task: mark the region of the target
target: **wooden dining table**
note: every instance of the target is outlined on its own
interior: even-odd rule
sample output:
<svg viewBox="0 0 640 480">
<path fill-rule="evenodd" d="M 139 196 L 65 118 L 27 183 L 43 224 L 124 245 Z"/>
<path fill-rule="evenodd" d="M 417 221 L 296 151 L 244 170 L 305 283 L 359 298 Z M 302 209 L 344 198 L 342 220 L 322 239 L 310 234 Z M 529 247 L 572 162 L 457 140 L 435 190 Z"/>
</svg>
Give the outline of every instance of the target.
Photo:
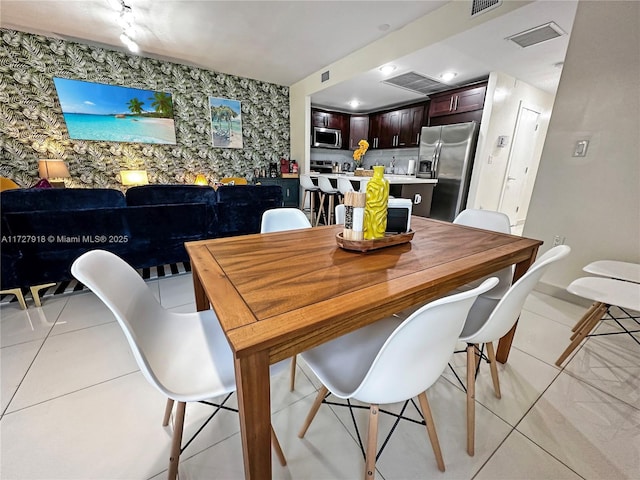
<svg viewBox="0 0 640 480">
<path fill-rule="evenodd" d="M 408 308 L 444 295 L 462 285 L 515 264 L 515 280 L 523 275 L 535 259 L 540 241 L 414 216 L 410 221 L 414 236 L 410 242 L 363 253 L 339 248 L 335 235 L 342 231 L 342 226 L 328 226 L 274 233 L 249 235 L 185 243 L 191 262 L 196 305 L 199 311 L 213 308 L 234 353 L 245 479 L 271 479 L 271 425 L 269 365 L 289 357 Z M 499 341 L 497 356 L 500 362 L 506 362 L 515 328 Z"/>
</svg>

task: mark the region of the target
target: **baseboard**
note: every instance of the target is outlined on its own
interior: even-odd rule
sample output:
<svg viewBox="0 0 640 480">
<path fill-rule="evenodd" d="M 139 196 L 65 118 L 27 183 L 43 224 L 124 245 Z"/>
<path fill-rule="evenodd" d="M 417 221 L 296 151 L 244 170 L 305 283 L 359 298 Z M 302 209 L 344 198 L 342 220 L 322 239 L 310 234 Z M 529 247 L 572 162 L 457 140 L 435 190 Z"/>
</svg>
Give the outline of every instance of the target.
<svg viewBox="0 0 640 480">
<path fill-rule="evenodd" d="M 560 299 L 564 301 L 585 307 L 589 307 L 593 302 L 592 300 L 586 299 L 582 297 L 574 295 L 570 293 L 564 288 L 554 285 L 542 282 L 538 282 L 538 283 L 534 290 L 547 295 Z"/>
</svg>

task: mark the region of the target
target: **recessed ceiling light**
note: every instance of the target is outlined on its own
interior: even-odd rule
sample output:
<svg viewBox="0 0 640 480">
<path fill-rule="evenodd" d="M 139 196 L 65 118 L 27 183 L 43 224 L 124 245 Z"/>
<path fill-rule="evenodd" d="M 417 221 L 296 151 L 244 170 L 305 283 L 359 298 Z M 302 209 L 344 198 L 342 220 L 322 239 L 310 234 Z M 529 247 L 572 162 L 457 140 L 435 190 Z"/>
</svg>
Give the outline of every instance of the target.
<svg viewBox="0 0 640 480">
<path fill-rule="evenodd" d="M 354 99 L 350 101 L 349 100 L 348 105 L 349 105 L 353 108 L 359 107 L 360 103 L 358 100 Z"/>
<path fill-rule="evenodd" d="M 440 78 L 445 82 L 453 80 L 457 75 L 457 73 L 455 72 L 446 72 L 442 74 L 441 73 Z"/>
<path fill-rule="evenodd" d="M 386 75 L 391 73 L 396 70 L 397 67 L 394 65 L 386 65 L 379 68 L 379 69 L 382 73 Z"/>
<path fill-rule="evenodd" d="M 390 25 L 385 23 L 380 25 L 379 24 L 378 29 L 381 31 L 385 31 L 389 30 L 390 26 Z"/>
</svg>

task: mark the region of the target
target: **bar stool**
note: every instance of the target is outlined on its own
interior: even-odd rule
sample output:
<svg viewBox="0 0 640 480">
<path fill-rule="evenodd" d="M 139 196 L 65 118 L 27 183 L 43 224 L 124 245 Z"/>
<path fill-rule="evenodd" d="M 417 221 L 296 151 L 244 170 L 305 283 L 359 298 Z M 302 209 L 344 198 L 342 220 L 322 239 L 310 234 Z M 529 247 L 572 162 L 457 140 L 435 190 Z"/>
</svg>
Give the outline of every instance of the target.
<svg viewBox="0 0 640 480">
<path fill-rule="evenodd" d="M 347 178 L 338 178 L 337 183 L 337 187 L 340 193 L 340 203 L 344 203 L 344 197 L 346 193 L 354 191 L 353 185 L 351 183 Z"/>
<path fill-rule="evenodd" d="M 311 224 L 314 225 L 315 198 L 315 194 L 317 194 L 319 198 L 321 195 L 320 187 L 316 186 L 309 175 L 300 175 L 300 184 L 304 191 L 302 202 L 300 209 L 304 211 L 304 206 L 306 202 L 307 193 L 311 194 L 310 195 L 310 216 Z"/>
<path fill-rule="evenodd" d="M 637 322 L 637 318 L 629 314 L 625 309 L 640 311 L 640 283 L 636 283 L 609 278 L 595 277 L 584 277 L 573 281 L 567 288 L 568 292 L 594 301 L 593 305 L 589 308 L 585 314 L 572 329 L 571 343 L 554 363 L 559 367 L 590 333 L 603 318 L 611 306 L 616 306 Z M 640 332 L 640 330 L 629 330 L 620 323 L 615 317 L 610 316 L 624 331 L 612 334 L 627 333 L 638 343 L 640 343 L 632 334 Z"/>
<path fill-rule="evenodd" d="M 328 177 L 320 176 L 318 178 L 318 185 L 321 191 L 320 196 L 320 202 L 319 213 L 316 222 L 316 226 L 319 224 L 320 216 L 323 215 L 326 223 L 328 225 L 332 224 L 334 212 L 335 198 L 340 192 L 339 190 L 333 187 Z M 327 195 L 329 196 L 328 215 L 324 206 L 324 202 Z"/>
</svg>

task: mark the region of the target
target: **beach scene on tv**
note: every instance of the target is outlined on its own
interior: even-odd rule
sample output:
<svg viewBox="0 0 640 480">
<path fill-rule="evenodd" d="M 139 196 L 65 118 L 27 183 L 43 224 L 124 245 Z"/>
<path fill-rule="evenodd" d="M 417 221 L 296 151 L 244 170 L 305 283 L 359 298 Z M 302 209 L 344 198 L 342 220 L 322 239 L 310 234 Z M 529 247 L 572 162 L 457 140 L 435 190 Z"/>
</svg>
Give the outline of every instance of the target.
<svg viewBox="0 0 640 480">
<path fill-rule="evenodd" d="M 215 97 L 209 97 L 213 143 L 213 147 L 236 148 L 243 148 L 242 128 L 241 101 Z"/>
<path fill-rule="evenodd" d="M 70 138 L 87 140 L 163 144 L 176 144 L 175 127 L 173 116 L 172 97 L 169 93 L 60 78 L 53 78 Z"/>
</svg>

